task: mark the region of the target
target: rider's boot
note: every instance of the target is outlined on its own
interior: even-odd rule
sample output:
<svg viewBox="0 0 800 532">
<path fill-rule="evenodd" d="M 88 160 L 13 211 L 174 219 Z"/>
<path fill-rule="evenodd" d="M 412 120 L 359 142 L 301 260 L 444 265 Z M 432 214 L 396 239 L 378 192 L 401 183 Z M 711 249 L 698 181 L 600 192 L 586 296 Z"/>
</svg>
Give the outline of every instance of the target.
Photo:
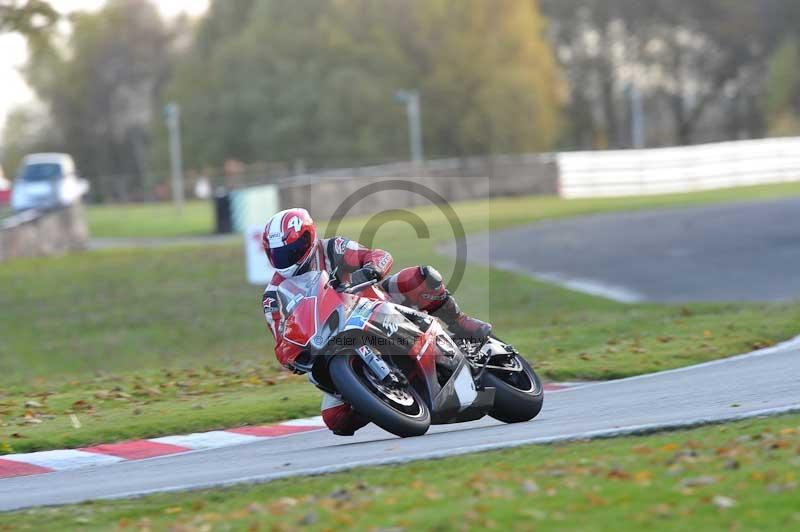
<svg viewBox="0 0 800 532">
<path fill-rule="evenodd" d="M 451 295 L 447 294 L 441 306 L 430 313 L 445 322 L 455 338 L 468 339 L 475 341 L 482 341 L 490 335 L 492 328 L 490 324 L 469 316 L 462 312 L 454 299 Z"/>
</svg>

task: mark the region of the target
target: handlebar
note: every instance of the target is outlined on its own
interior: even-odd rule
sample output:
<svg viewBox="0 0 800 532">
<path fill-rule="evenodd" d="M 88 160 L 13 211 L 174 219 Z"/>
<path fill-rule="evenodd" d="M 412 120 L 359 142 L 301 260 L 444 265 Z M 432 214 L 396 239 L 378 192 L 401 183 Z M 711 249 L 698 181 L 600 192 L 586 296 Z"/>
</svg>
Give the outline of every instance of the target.
<svg viewBox="0 0 800 532">
<path fill-rule="evenodd" d="M 348 286 L 341 289 L 342 292 L 349 294 L 354 294 L 359 292 L 365 289 L 378 283 L 378 280 L 374 279 L 369 281 L 355 285 Z"/>
</svg>

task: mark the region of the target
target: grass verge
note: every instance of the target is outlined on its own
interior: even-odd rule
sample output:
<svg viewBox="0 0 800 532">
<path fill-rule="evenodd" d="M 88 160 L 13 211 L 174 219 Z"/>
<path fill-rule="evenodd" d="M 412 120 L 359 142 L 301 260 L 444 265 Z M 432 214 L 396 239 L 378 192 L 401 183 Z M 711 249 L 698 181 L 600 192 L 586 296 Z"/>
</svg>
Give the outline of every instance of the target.
<svg viewBox="0 0 800 532">
<path fill-rule="evenodd" d="M 274 360 L 271 339 L 262 320 L 259 288 L 246 285 L 241 246 L 215 246 L 101 251 L 57 258 L 21 260 L 0 265 L 0 309 L 13 309 L 0 320 L 0 454 L 48 449 L 273 421 L 318 413 L 318 393 L 302 379 L 282 374 Z M 523 277 L 475 266 L 469 267 L 456 295 L 469 312 L 490 318 L 500 335 L 516 344 L 548 379 L 609 379 L 677 367 L 749 351 L 794 336 L 800 317 L 800 304 L 756 304 L 625 305 L 559 288 Z M 800 194 L 800 184 L 667 197 L 569 201 L 546 198 L 514 198 L 455 205 L 467 232 L 511 225 L 539 219 L 612 210 L 733 200 L 769 195 Z M 398 267 L 431 262 L 446 275 L 454 269 L 453 260 L 433 255 L 434 242 L 453 237 L 447 221 L 432 207 L 416 211 L 427 221 L 431 238 L 420 240 L 407 224 L 387 219 L 377 232 L 375 244 L 393 251 Z M 346 220 L 340 231 L 358 238 L 364 220 Z M 81 427 L 73 425 L 71 414 L 77 416 Z"/>
<path fill-rule="evenodd" d="M 377 529 L 622 530 L 791 530 L 800 526 L 796 469 L 800 466 L 800 416 L 792 415 L 650 436 L 521 448 L 397 466 L 376 467 L 320 477 L 283 480 L 262 485 L 176 494 L 162 494 L 137 499 L 30 510 L 0 516 L 0 523 L 7 530 L 121 530 L 132 529 L 213 530 Z"/>
<path fill-rule="evenodd" d="M 87 212 L 91 237 L 126 238 L 175 237 L 211 234 L 213 227 L 213 214 L 211 201 L 189 201 L 184 204 L 182 213 L 178 214 L 173 205 L 169 203 L 110 205 L 93 205 L 88 207 Z"/>
</svg>

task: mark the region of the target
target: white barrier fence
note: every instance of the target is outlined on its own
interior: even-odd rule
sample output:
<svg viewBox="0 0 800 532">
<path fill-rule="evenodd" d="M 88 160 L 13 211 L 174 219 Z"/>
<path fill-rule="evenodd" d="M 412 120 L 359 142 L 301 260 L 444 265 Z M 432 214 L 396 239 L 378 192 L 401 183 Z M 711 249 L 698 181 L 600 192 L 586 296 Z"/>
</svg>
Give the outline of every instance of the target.
<svg viewBox="0 0 800 532">
<path fill-rule="evenodd" d="M 729 142 L 669 148 L 633 150 L 574 152 L 559 153 L 557 157 L 560 175 L 560 195 L 565 198 L 600 197 L 679 193 L 742 186 L 795 181 L 800 181 L 800 137 Z"/>
</svg>

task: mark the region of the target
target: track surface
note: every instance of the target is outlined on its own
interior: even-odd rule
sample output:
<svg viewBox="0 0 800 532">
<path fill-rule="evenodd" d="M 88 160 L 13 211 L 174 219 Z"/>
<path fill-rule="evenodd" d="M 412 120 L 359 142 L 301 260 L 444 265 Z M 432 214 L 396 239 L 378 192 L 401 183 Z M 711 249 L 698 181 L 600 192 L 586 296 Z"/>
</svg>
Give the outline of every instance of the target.
<svg viewBox="0 0 800 532">
<path fill-rule="evenodd" d="M 800 297 L 800 198 L 782 200 L 739 203 L 710 206 L 607 214 L 544 222 L 468 238 L 469 259 L 485 262 L 491 257 L 491 265 L 505 269 L 532 274 L 568 287 L 626 302 L 641 301 L 677 302 L 696 301 L 776 301 Z M 452 246 L 445 248 L 452 254 Z"/>
<path fill-rule="evenodd" d="M 543 413 L 533 422 L 515 425 L 503 425 L 491 420 L 433 428 L 426 436 L 402 440 L 371 426 L 359 432 L 355 438 L 343 438 L 321 431 L 239 446 L 87 469 L 0 480 L 0 510 L 80 502 L 91 499 L 124 497 L 148 493 L 261 481 L 289 476 L 328 472 L 365 465 L 399 462 L 524 444 L 641 432 L 654 428 L 689 426 L 703 422 L 800 409 L 800 338 L 786 344 L 752 354 L 692 367 L 611 382 L 592 384 L 547 395 Z"/>
</svg>

